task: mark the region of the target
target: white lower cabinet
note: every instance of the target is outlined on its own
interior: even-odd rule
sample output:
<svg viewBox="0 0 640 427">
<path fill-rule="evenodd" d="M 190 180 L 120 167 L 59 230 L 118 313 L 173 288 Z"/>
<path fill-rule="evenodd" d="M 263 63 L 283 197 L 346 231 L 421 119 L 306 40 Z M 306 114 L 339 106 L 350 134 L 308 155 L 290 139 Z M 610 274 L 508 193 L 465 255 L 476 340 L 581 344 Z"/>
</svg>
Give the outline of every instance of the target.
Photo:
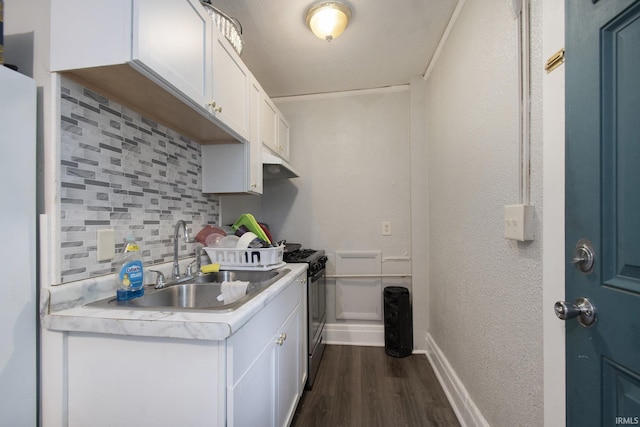
<svg viewBox="0 0 640 427">
<path fill-rule="evenodd" d="M 302 297 L 305 289 L 300 277 L 283 293 L 278 302 L 266 308 L 227 341 L 227 382 L 228 386 L 227 399 L 228 426 L 286 426 L 290 424 L 302 391 L 300 376 L 303 371 L 302 366 L 306 359 L 302 351 L 303 329 Z"/>
<path fill-rule="evenodd" d="M 306 298 L 306 277 L 304 272 L 226 341 L 214 341 L 69 332 L 66 339 L 66 368 L 61 371 L 66 375 L 67 417 L 59 422 L 46 421 L 45 425 L 60 425 L 72 427 L 131 426 L 217 426 L 222 427 L 289 426 L 302 393 L 306 368 L 306 346 L 304 309 Z"/>
<path fill-rule="evenodd" d="M 278 406 L 278 417 L 275 426 L 281 426 L 288 425 L 293 417 L 297 403 L 302 393 L 299 382 L 299 378 L 301 360 L 300 353 L 300 326 L 301 308 L 299 304 L 287 321 L 283 326 L 280 333 L 277 337 L 276 342 L 279 347 L 276 348 L 277 352 L 277 387 L 276 394 L 278 397 L 277 408 Z"/>
<path fill-rule="evenodd" d="M 276 406 L 277 400 L 275 391 L 277 352 L 275 345 L 268 345 L 258 356 L 251 366 L 240 378 L 237 383 L 230 387 L 228 394 L 228 420 L 230 426 L 274 426 L 277 422 Z"/>
<path fill-rule="evenodd" d="M 59 424 L 52 420 L 45 420 L 44 425 L 59 425 L 73 427 L 106 427 L 110 426 L 127 427 L 150 426 L 225 426 L 224 399 L 224 371 L 225 349 L 224 342 L 160 338 L 136 337 L 87 333 L 69 333 L 67 344 L 67 421 Z"/>
</svg>

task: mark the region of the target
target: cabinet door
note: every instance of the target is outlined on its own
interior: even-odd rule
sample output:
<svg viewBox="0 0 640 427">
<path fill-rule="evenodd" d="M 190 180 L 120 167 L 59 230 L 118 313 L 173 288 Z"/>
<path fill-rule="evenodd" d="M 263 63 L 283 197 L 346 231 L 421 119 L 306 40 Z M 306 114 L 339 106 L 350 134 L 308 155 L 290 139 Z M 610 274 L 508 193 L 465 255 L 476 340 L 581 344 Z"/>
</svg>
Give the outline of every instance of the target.
<svg viewBox="0 0 640 427">
<path fill-rule="evenodd" d="M 261 117 L 260 136 L 263 144 L 270 148 L 274 153 L 278 153 L 277 146 L 277 135 L 278 115 L 278 111 L 273 103 L 265 93 L 263 94 L 260 113 Z"/>
<path fill-rule="evenodd" d="M 208 15 L 198 0 L 134 0 L 133 17 L 133 39 L 132 58 L 134 63 L 173 86 L 179 91 L 185 94 L 203 108 L 207 105 L 211 88 L 209 87 L 211 63 L 211 41 L 213 24 Z"/>
<path fill-rule="evenodd" d="M 64 411 L 69 420 L 64 425 L 69 427 L 184 426 L 222 425 L 224 407 L 217 402 L 224 402 L 224 375 L 218 367 L 225 362 L 220 342 L 170 338 L 123 336 L 107 334 L 81 333 L 68 333 L 64 370 L 68 389 L 65 397 L 67 405 Z M 51 425 L 60 425 L 51 420 Z"/>
<path fill-rule="evenodd" d="M 305 387 L 308 374 L 308 306 L 307 302 L 308 292 L 307 278 L 306 273 L 303 273 L 296 278 L 296 283 L 301 287 L 301 301 L 299 313 L 300 331 L 300 341 L 299 345 L 300 349 L 300 393 L 302 393 Z"/>
<path fill-rule="evenodd" d="M 300 305 L 298 305 L 281 328 L 281 332 L 279 337 L 278 358 L 277 368 L 278 382 L 278 426 L 288 426 L 293 417 L 294 413 L 301 392 L 300 385 L 301 358 L 300 355 L 300 336 L 301 332 L 300 315 Z M 298 284 L 297 280 L 294 286 Z"/>
<path fill-rule="evenodd" d="M 290 153 L 290 130 L 289 123 L 281 113 L 278 114 L 277 147 L 277 153 L 285 160 L 289 161 Z"/>
<path fill-rule="evenodd" d="M 50 71 L 59 71 L 106 66 L 127 63 L 131 58 L 131 50 L 132 30 L 131 26 L 132 14 L 131 0 L 112 0 L 99 2 L 82 0 L 50 0 Z"/>
<path fill-rule="evenodd" d="M 218 30 L 214 28 L 213 33 L 212 93 L 210 103 L 210 112 L 231 129 L 247 141 L 250 137 L 249 121 L 250 103 L 249 89 L 250 85 L 250 73 L 230 44 Z"/>
<path fill-rule="evenodd" d="M 235 143 L 233 144 L 214 144 L 201 146 L 202 160 L 202 191 L 205 193 L 214 193 L 218 194 L 233 193 L 244 193 L 250 190 L 248 166 L 249 167 L 250 146 L 246 143 Z"/>
<path fill-rule="evenodd" d="M 250 192 L 261 194 L 263 193 L 263 175 L 262 152 L 262 144 L 260 140 L 260 108 L 261 104 L 262 90 L 255 78 L 252 77 L 250 87 L 250 139 L 250 159 L 249 176 Z"/>
<path fill-rule="evenodd" d="M 230 396 L 227 400 L 228 410 L 227 425 L 235 427 L 244 427 L 263 426 L 267 427 L 276 426 L 276 403 L 277 399 L 276 364 L 277 350 L 276 335 L 270 342 L 251 366 L 234 386 L 230 386 L 229 392 Z"/>
</svg>

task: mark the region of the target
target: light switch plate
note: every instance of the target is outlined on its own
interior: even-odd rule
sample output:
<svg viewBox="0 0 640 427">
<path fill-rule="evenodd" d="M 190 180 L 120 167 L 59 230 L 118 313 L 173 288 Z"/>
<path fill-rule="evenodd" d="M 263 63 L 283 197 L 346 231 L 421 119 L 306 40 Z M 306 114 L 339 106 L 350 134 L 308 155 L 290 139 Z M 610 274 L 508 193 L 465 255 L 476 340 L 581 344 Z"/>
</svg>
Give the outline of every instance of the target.
<svg viewBox="0 0 640 427">
<path fill-rule="evenodd" d="M 97 262 L 112 260 L 115 256 L 115 233 L 113 229 L 104 229 L 97 231 Z"/>
<path fill-rule="evenodd" d="M 505 206 L 504 215 L 504 238 L 520 241 L 529 241 L 534 240 L 533 219 L 533 215 L 534 211 L 533 206 L 521 204 L 509 205 Z"/>
</svg>

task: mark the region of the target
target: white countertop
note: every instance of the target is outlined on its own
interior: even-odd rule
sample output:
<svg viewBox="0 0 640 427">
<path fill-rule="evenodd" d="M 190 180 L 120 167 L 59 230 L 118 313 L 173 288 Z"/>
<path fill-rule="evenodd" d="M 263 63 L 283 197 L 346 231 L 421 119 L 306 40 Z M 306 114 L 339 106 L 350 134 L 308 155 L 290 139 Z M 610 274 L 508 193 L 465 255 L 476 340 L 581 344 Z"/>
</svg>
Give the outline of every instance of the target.
<svg viewBox="0 0 640 427">
<path fill-rule="evenodd" d="M 104 308 L 84 305 L 111 296 L 116 296 L 111 275 L 79 282 L 43 288 L 41 292 L 41 305 L 40 310 L 43 327 L 50 330 L 73 332 L 87 332 L 134 336 L 161 337 L 206 340 L 223 340 L 232 335 L 289 285 L 302 272 L 306 270 L 307 264 L 302 263 L 286 264 L 284 268 L 292 271 L 264 290 L 240 307 L 230 312 L 178 311 L 170 311 L 112 308 Z"/>
</svg>

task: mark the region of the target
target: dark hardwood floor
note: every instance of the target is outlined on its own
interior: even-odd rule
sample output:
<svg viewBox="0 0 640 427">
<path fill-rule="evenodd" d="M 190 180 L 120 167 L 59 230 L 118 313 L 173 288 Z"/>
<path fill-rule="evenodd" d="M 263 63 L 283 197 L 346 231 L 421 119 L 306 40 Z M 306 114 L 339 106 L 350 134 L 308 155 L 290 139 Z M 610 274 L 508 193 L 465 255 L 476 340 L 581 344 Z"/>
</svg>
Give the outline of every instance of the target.
<svg viewBox="0 0 640 427">
<path fill-rule="evenodd" d="M 292 426 L 297 427 L 317 426 L 322 427 L 396 427 L 459 426 L 457 419 L 425 355 L 412 355 L 405 358 L 395 358 L 387 355 L 382 347 L 364 347 L 327 345 L 313 389 L 305 391 L 296 411 Z"/>
</svg>

